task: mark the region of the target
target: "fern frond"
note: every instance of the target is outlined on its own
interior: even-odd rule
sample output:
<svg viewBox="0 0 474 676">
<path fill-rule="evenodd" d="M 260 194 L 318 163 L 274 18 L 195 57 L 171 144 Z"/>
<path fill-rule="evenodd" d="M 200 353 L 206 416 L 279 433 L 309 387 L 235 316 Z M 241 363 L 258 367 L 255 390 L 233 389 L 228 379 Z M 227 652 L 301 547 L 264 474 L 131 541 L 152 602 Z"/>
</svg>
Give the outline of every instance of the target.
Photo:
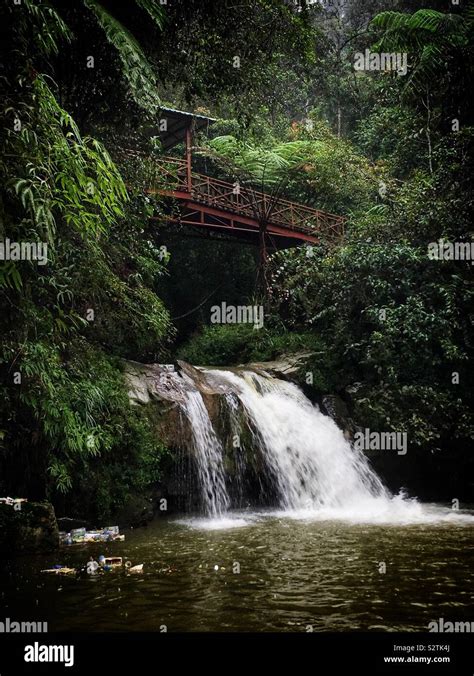
<svg viewBox="0 0 474 676">
<path fill-rule="evenodd" d="M 235 137 L 229 135 L 216 138 L 209 142 L 210 156 L 222 167 L 229 172 L 229 167 L 237 174 L 262 188 L 280 185 L 290 176 L 290 172 L 306 165 L 314 150 L 315 142 L 301 141 L 293 141 L 279 144 L 271 148 L 262 148 L 238 141 Z"/>
<path fill-rule="evenodd" d="M 462 49 L 468 42 L 469 23 L 463 15 L 442 13 L 432 9 L 421 9 L 412 14 L 389 11 L 383 12 L 374 17 L 371 22 L 371 26 L 383 32 L 379 40 L 374 46 L 375 51 L 402 52 L 408 52 L 410 64 L 409 73 L 405 88 L 406 93 L 415 93 L 420 87 L 424 89 L 427 83 L 448 67 L 454 50 Z"/>
</svg>

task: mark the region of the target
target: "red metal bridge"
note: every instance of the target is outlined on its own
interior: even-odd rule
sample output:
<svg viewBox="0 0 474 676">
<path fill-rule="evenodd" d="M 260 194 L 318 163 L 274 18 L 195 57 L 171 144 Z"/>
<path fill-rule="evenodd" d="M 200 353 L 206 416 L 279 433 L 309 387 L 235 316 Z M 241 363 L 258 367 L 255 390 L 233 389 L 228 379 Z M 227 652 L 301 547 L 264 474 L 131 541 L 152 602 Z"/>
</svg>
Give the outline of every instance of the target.
<svg viewBox="0 0 474 676">
<path fill-rule="evenodd" d="M 167 123 L 165 132 L 160 134 L 163 147 L 167 150 L 181 141 L 185 141 L 186 159 L 165 156 L 146 159 L 150 170 L 150 179 L 146 188 L 149 193 L 156 193 L 173 198 L 177 201 L 178 209 L 171 210 L 169 221 L 179 224 L 217 230 L 226 231 L 230 234 L 256 235 L 264 249 L 267 243 L 276 248 L 283 248 L 303 242 L 314 244 L 322 242 L 335 243 L 343 237 L 345 218 L 261 192 L 248 185 L 242 186 L 238 182 L 232 183 L 194 172 L 192 168 L 192 135 L 194 131 L 214 121 L 210 118 L 169 109 L 163 109 Z M 130 152 L 126 154 L 139 157 L 139 153 Z"/>
<path fill-rule="evenodd" d="M 257 191 L 250 187 L 215 179 L 203 174 L 188 172 L 187 161 L 178 159 L 165 157 L 157 161 L 160 165 L 164 176 L 171 187 L 167 189 L 150 186 L 149 191 L 173 197 L 179 201 L 180 206 L 179 215 L 172 218 L 175 222 L 187 225 L 244 232 L 258 233 L 264 222 L 267 236 L 291 239 L 315 244 L 321 241 L 335 242 L 341 238 L 344 232 L 344 218 Z"/>
</svg>

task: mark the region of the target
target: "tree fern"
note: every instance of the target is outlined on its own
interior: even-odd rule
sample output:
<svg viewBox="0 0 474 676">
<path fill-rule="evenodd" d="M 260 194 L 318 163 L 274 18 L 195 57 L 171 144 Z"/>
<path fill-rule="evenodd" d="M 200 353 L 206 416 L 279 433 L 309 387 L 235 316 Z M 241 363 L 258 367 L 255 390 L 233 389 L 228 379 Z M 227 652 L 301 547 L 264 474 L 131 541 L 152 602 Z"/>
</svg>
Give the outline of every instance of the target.
<svg viewBox="0 0 474 676">
<path fill-rule="evenodd" d="M 406 92 L 413 94 L 424 88 L 436 75 L 439 71 L 448 68 L 453 53 L 469 45 L 469 34 L 472 30 L 474 11 L 474 4 L 470 3 L 463 15 L 442 13 L 432 9 L 421 9 L 412 14 L 389 11 L 383 12 L 373 18 L 370 26 L 383 33 L 374 47 L 377 51 L 386 51 L 409 52 L 410 70 L 406 86 Z"/>
<path fill-rule="evenodd" d="M 389 11 L 381 12 L 372 19 L 371 26 L 385 30 L 384 40 L 396 40 L 400 47 L 400 43 L 406 44 L 412 41 L 419 44 L 426 32 L 439 37 L 444 37 L 447 39 L 464 25 L 463 16 L 443 13 L 430 9 L 421 9 L 412 14 Z"/>
<path fill-rule="evenodd" d="M 240 142 L 234 137 L 229 135 L 215 138 L 209 144 L 211 151 L 211 156 L 222 166 L 226 168 L 233 167 L 239 176 L 257 184 L 262 188 L 278 185 L 285 178 L 289 171 L 303 161 L 304 154 L 302 142 L 293 142 L 281 144 L 272 148 L 263 148 Z"/>
</svg>

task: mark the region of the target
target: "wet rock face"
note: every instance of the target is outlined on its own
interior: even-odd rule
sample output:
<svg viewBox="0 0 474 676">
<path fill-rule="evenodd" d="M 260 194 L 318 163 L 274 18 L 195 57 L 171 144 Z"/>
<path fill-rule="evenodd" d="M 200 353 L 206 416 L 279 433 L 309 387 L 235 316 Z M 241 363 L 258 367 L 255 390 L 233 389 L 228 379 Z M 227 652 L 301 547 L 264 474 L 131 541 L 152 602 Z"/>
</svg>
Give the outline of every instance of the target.
<svg viewBox="0 0 474 676">
<path fill-rule="evenodd" d="M 131 403 L 135 405 L 147 405 L 154 399 L 158 399 L 175 403 L 183 400 L 183 391 L 185 390 L 186 384 L 176 371 L 174 365 L 148 364 L 143 364 L 129 361 L 125 363 L 124 373 L 128 389 L 128 393 Z"/>
<path fill-rule="evenodd" d="M 283 355 L 275 360 L 266 362 L 246 364 L 239 367 L 258 372 L 265 372 L 275 377 L 288 380 L 296 378 L 300 370 L 307 360 L 314 354 L 310 352 L 300 352 L 288 355 Z"/>
<path fill-rule="evenodd" d="M 199 370 L 183 361 L 175 365 L 148 364 L 127 361 L 123 369 L 131 405 L 144 407 L 158 438 L 167 446 L 170 452 L 163 460 L 163 475 L 160 487 L 161 496 L 167 499 L 167 512 L 197 511 L 199 504 L 199 488 L 197 482 L 195 464 L 192 451 L 192 431 L 183 412 L 187 392 L 200 390 L 207 408 L 212 416 L 217 415 L 219 407 L 219 394 L 210 387 Z M 153 517 L 153 505 L 156 509 L 156 498 L 145 504 L 143 495 L 138 495 L 133 497 L 117 517 L 117 521 L 133 525 L 144 524 Z"/>
<path fill-rule="evenodd" d="M 148 364 L 142 364 L 128 360 L 125 364 L 124 373 L 128 389 L 128 393 L 131 403 L 137 405 L 145 405 L 154 400 L 160 400 L 175 403 L 182 403 L 185 399 L 186 392 L 198 389 L 204 395 L 220 395 L 227 391 L 219 384 L 213 385 L 212 381 L 202 370 L 182 361 L 178 361 L 176 365 Z"/>
<path fill-rule="evenodd" d="M 123 506 L 114 516 L 114 517 L 120 528 L 125 528 L 129 527 L 136 528 L 144 526 L 153 519 L 155 511 L 154 507 L 161 496 L 161 492 L 155 487 L 153 487 L 144 494 L 131 496 Z"/>
<path fill-rule="evenodd" d="M 339 395 L 331 395 L 323 395 L 321 399 L 321 408 L 322 412 L 331 417 L 338 426 L 339 428 L 343 430 L 346 439 L 351 439 L 356 431 L 356 427 L 350 415 L 349 409 L 345 401 Z"/>
<path fill-rule="evenodd" d="M 0 504 L 0 555 L 6 555 L 28 553 L 38 553 L 52 551 L 59 548 L 59 531 L 53 506 L 48 502 L 38 503 L 22 503 L 21 510 L 15 510 L 12 506 Z"/>
<path fill-rule="evenodd" d="M 131 404 L 145 407 L 152 422 L 157 435 L 168 447 L 170 452 L 163 464 L 163 475 L 161 487 L 168 502 L 168 511 L 199 512 L 201 499 L 192 429 L 189 420 L 185 414 L 187 393 L 199 391 L 213 427 L 223 447 L 223 455 L 229 491 L 233 504 L 245 507 L 246 503 L 240 504 L 244 492 L 252 496 L 255 504 L 267 500 L 270 489 L 266 487 L 262 467 L 262 460 L 254 447 L 251 431 L 245 421 L 244 412 L 235 400 L 241 419 L 239 426 L 242 446 L 237 448 L 235 444 L 235 430 L 232 425 L 227 398 L 233 391 L 219 376 L 219 369 L 198 368 L 179 360 L 176 365 L 141 364 L 134 362 L 126 362 L 124 372 Z"/>
</svg>

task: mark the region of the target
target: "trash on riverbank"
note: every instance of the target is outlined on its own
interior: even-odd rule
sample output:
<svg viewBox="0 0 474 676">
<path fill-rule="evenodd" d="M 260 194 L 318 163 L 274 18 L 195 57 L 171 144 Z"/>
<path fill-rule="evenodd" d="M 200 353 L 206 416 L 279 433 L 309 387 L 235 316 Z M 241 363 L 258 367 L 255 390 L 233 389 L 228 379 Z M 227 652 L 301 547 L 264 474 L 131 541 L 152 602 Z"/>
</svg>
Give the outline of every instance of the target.
<svg viewBox="0 0 474 676">
<path fill-rule="evenodd" d="M 61 564 L 57 564 L 50 568 L 41 570 L 41 573 L 45 573 L 61 575 L 68 575 L 84 573 L 85 572 L 89 575 L 101 574 L 122 569 L 127 573 L 137 574 L 143 572 L 144 564 L 139 564 L 132 566 L 132 563 L 128 560 L 124 563 L 122 557 L 107 557 L 100 555 L 97 562 L 91 557 L 87 564 L 81 568 L 73 568 L 65 566 Z"/>
<path fill-rule="evenodd" d="M 77 573 L 75 568 L 71 568 L 64 566 L 54 566 L 53 568 L 40 570 L 43 573 L 50 573 L 62 575 L 69 575 Z"/>
<path fill-rule="evenodd" d="M 160 568 L 158 572 L 160 573 L 167 574 L 172 574 L 176 572 L 177 572 L 178 569 L 173 566 L 168 566 L 170 567 Z"/>
<path fill-rule="evenodd" d="M 87 531 L 85 527 L 73 529 L 69 532 L 61 531 L 59 532 L 60 544 L 64 545 L 79 544 L 87 544 L 95 542 L 125 541 L 125 535 L 119 533 L 119 526 L 111 526 L 100 529 Z"/>
<path fill-rule="evenodd" d="M 4 497 L 0 498 L 0 504 L 4 503 L 4 504 L 18 508 L 20 505 L 20 509 L 22 503 L 28 502 L 28 498 L 19 498 Z"/>
<path fill-rule="evenodd" d="M 123 561 L 122 557 L 105 557 L 103 561 L 105 566 L 118 567 L 122 566 Z"/>
</svg>

